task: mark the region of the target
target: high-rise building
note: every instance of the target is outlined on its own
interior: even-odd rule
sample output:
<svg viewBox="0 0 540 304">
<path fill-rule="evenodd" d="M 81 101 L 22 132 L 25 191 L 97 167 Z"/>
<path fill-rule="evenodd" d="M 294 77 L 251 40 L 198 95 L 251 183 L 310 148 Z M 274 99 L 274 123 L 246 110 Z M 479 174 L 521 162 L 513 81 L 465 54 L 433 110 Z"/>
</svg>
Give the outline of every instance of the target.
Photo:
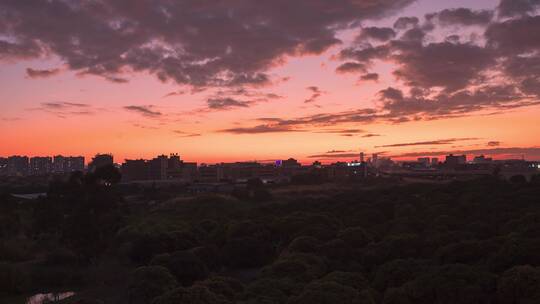
<svg viewBox="0 0 540 304">
<path fill-rule="evenodd" d="M 31 159 L 30 157 L 29 168 L 29 174 L 31 175 L 38 176 L 42 176 L 50 174 L 52 171 L 52 167 L 53 163 L 51 157 L 32 157 Z"/>
<path fill-rule="evenodd" d="M 434 167 L 438 166 L 439 164 L 439 159 L 437 158 L 432 158 L 431 161 L 431 166 Z"/>
<path fill-rule="evenodd" d="M 365 158 L 364 153 L 365 152 L 361 152 L 360 155 L 360 162 L 363 163 L 364 161 L 364 156 Z"/>
<path fill-rule="evenodd" d="M 72 172 L 79 171 L 83 172 L 85 168 L 85 158 L 82 156 L 78 156 L 74 157 L 70 156 L 69 157 L 65 157 L 61 155 L 56 155 L 58 156 L 54 156 L 52 169 L 53 173 L 60 174 L 70 173 Z"/>
<path fill-rule="evenodd" d="M 378 155 L 379 154 L 376 153 L 372 154 L 372 160 L 371 158 L 372 164 L 375 167 L 379 166 L 378 165 Z"/>
<path fill-rule="evenodd" d="M 8 174 L 7 168 L 8 166 L 8 159 L 6 158 L 0 157 L 0 176 L 4 176 Z"/>
<path fill-rule="evenodd" d="M 145 180 L 149 179 L 149 170 L 147 161 L 143 159 L 136 160 L 125 160 L 121 167 L 122 177 L 123 180 L 128 181 L 141 180 Z"/>
<path fill-rule="evenodd" d="M 82 156 L 78 156 L 74 157 L 68 157 L 67 160 L 68 165 L 67 167 L 67 171 L 70 172 L 80 171 L 83 172 L 85 168 L 85 158 Z"/>
<path fill-rule="evenodd" d="M 460 165 L 466 164 L 466 155 L 460 155 L 456 156 L 456 155 L 451 154 L 447 156 L 446 155 L 446 159 L 445 163 L 446 167 L 450 168 L 454 168 Z"/>
<path fill-rule="evenodd" d="M 111 154 L 97 154 L 96 156 L 91 159 L 93 160 L 89 163 L 88 168 L 89 172 L 93 172 L 97 169 L 108 165 L 113 165 L 114 163 L 113 155 Z"/>
<path fill-rule="evenodd" d="M 60 155 L 58 155 L 53 157 L 53 164 L 52 169 L 53 173 L 61 174 L 65 173 L 66 162 L 66 158 Z"/>
<path fill-rule="evenodd" d="M 494 161 L 493 160 L 492 158 L 487 158 L 483 155 L 478 156 L 474 157 L 473 162 L 475 164 L 488 164 Z"/>
<path fill-rule="evenodd" d="M 420 157 L 422 158 L 418 158 L 417 161 L 424 167 L 429 167 L 431 163 L 431 159 L 428 157 Z"/>
<path fill-rule="evenodd" d="M 293 168 L 300 167 L 301 165 L 297 160 L 293 158 L 288 158 L 290 159 L 284 160 L 282 161 L 281 166 L 284 167 L 289 168 Z"/>
<path fill-rule="evenodd" d="M 165 155 L 161 155 L 149 161 L 149 175 L 150 179 L 155 180 L 163 180 L 167 179 L 167 171 L 169 160 L 167 156 Z"/>
<path fill-rule="evenodd" d="M 28 175 L 29 167 L 29 161 L 28 157 L 24 156 L 10 156 L 7 160 L 7 174 L 10 176 L 24 176 Z"/>
<path fill-rule="evenodd" d="M 221 181 L 224 177 L 223 171 L 223 167 L 220 165 L 202 165 L 199 169 L 199 180 L 203 182 L 217 182 Z"/>
</svg>

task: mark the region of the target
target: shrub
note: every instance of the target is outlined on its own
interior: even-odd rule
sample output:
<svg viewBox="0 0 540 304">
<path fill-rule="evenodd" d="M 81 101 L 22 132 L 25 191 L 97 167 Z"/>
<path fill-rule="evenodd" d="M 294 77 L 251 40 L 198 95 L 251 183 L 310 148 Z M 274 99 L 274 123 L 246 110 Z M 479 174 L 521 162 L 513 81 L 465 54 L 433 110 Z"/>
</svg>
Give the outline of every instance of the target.
<svg viewBox="0 0 540 304">
<path fill-rule="evenodd" d="M 223 262 L 227 265 L 234 268 L 246 268 L 259 267 L 267 264 L 271 262 L 275 255 L 275 249 L 271 243 L 255 239 L 251 237 L 247 237 L 245 238 L 238 238 L 229 240 L 222 249 L 223 257 Z"/>
<path fill-rule="evenodd" d="M 375 300 L 365 293 L 361 293 L 355 289 L 347 286 L 344 286 L 334 282 L 315 282 L 308 285 L 300 295 L 293 297 L 286 303 L 291 304 L 332 304 L 337 303 L 360 304 L 375 304 Z"/>
<path fill-rule="evenodd" d="M 195 281 L 205 279 L 208 275 L 209 272 L 206 266 L 196 255 L 189 251 L 178 251 L 167 256 L 163 256 L 153 263 L 164 263 L 170 271 L 183 286 L 191 286 Z"/>
<path fill-rule="evenodd" d="M 186 288 L 180 287 L 168 292 L 165 294 L 156 298 L 152 303 L 153 304 L 218 304 L 229 304 L 229 302 L 223 298 L 215 294 L 209 290 L 205 287 L 201 286 L 192 286 L 194 287 Z"/>
<path fill-rule="evenodd" d="M 205 287 L 209 290 L 217 295 L 219 295 L 230 301 L 234 300 L 236 296 L 244 291 L 244 287 L 242 283 L 234 278 L 217 276 L 213 276 L 203 281 L 197 282 L 196 285 Z"/>
<path fill-rule="evenodd" d="M 523 303 L 540 303 L 540 269 L 536 267 L 526 266 L 516 266 L 504 272 L 498 280 L 497 289 L 497 295 L 498 303 L 504 304 Z"/>
<path fill-rule="evenodd" d="M 0 293 L 2 292 L 10 294 L 18 294 L 22 292 L 24 288 L 25 282 L 25 277 L 19 269 L 12 265 L 7 263 L 0 263 Z"/>
<path fill-rule="evenodd" d="M 153 299 L 167 292 L 172 290 L 177 286 L 177 282 L 173 275 L 166 268 L 159 266 L 150 266 L 148 267 L 141 267 L 136 269 L 131 275 L 128 287 L 129 303 L 134 304 L 147 304 L 151 303 Z"/>
</svg>

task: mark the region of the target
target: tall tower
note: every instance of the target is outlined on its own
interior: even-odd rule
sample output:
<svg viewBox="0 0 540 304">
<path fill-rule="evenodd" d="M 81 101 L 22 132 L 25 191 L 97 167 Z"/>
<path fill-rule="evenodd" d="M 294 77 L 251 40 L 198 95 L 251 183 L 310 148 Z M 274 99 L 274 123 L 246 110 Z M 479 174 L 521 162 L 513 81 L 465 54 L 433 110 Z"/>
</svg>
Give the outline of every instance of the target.
<svg viewBox="0 0 540 304">
<path fill-rule="evenodd" d="M 360 155 L 360 162 L 363 163 L 364 161 L 364 152 L 361 152 Z"/>
</svg>

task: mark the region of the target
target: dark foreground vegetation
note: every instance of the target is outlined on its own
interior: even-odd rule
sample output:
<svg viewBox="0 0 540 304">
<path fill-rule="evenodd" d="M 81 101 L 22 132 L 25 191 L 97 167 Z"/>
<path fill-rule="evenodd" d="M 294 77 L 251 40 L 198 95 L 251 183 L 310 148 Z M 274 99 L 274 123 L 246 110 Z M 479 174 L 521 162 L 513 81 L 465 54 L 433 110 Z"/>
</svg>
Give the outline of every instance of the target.
<svg viewBox="0 0 540 304">
<path fill-rule="evenodd" d="M 214 303 L 361 304 L 513 304 L 540 303 L 540 178 L 535 178 L 530 183 L 517 177 L 508 182 L 492 178 L 438 185 L 399 185 L 382 180 L 351 184 L 346 187 L 314 186 L 307 188 L 288 186 L 291 191 L 268 189 L 255 181 L 235 196 L 204 195 L 193 197 L 176 197 L 173 190 L 130 188 L 114 185 L 120 178 L 114 170 L 102 170 L 90 175 L 74 174 L 69 180 L 50 183 L 47 197 L 34 201 L 21 202 L 7 194 L 0 196 L 0 303 L 16 303 L 16 296 L 52 291 L 75 291 L 76 295 L 61 303 L 206 304 Z"/>
</svg>

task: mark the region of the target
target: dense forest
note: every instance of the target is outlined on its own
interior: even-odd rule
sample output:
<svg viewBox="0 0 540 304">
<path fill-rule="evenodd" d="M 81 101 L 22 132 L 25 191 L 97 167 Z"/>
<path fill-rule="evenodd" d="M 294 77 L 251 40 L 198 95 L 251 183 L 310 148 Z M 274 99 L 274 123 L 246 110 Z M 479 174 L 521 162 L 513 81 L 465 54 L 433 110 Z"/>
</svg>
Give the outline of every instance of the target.
<svg viewBox="0 0 540 304">
<path fill-rule="evenodd" d="M 41 292 L 71 290 L 77 293 L 61 303 L 200 304 L 220 303 L 309 304 L 337 303 L 360 304 L 513 304 L 540 303 L 540 177 L 528 182 L 518 176 L 507 182 L 492 176 L 472 181 L 441 184 L 405 184 L 383 179 L 357 181 L 341 185 L 318 184 L 269 187 L 252 180 L 246 188 L 227 195 L 179 195 L 182 189 L 117 185 L 119 173 L 106 168 L 92 174 L 73 174 L 69 179 L 51 182 L 46 196 L 34 201 L 20 201 L 5 193 L 0 198 L 0 303 L 24 303 L 24 296 Z"/>
</svg>

